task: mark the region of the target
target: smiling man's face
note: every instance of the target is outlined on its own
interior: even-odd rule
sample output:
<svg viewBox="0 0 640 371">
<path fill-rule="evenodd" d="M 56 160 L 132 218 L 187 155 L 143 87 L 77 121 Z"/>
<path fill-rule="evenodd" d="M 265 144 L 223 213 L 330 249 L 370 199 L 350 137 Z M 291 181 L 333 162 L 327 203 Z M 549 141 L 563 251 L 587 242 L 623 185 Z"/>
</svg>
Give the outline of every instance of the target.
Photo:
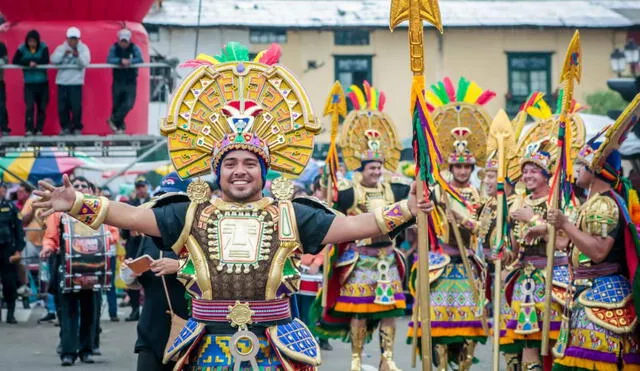
<svg viewBox="0 0 640 371">
<path fill-rule="evenodd" d="M 236 150 L 228 153 L 222 161 L 220 168 L 220 186 L 222 193 L 222 197 L 225 201 L 236 202 L 249 202 L 259 200 L 262 196 L 262 170 L 257 155 L 249 151 L 241 150 Z"/>
</svg>

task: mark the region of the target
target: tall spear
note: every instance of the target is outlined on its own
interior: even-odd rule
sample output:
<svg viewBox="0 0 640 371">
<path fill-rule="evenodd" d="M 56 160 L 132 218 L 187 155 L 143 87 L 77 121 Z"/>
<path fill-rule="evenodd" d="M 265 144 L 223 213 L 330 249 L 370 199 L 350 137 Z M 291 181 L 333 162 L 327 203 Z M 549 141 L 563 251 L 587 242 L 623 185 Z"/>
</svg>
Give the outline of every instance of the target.
<svg viewBox="0 0 640 371">
<path fill-rule="evenodd" d="M 505 218 L 507 214 L 507 203 L 504 184 L 507 162 L 507 158 L 512 156 L 512 151 L 515 146 L 515 136 L 513 128 L 508 116 L 504 110 L 500 110 L 493 120 L 489 134 L 488 153 L 497 153 L 498 166 L 497 171 L 497 216 L 495 229 L 496 233 L 492 255 L 494 257 L 495 271 L 494 277 L 493 338 L 493 371 L 499 371 L 499 347 L 500 331 L 501 287 L 502 281 L 501 277 L 503 252 L 507 242 L 508 234 L 506 227 Z"/>
<path fill-rule="evenodd" d="M 550 209 L 559 209 L 560 194 L 561 188 L 565 207 L 570 201 L 570 184 L 573 178 L 573 169 L 571 155 L 571 127 L 569 121 L 568 123 L 574 88 L 574 84 L 580 82 L 582 69 L 582 55 L 579 31 L 576 30 L 572 38 L 567 50 L 560 79 L 564 91 L 562 99 L 562 108 L 559 120 L 557 143 L 560 153 L 552 183 L 550 197 Z M 541 352 L 543 356 L 549 355 L 549 338 L 551 314 L 551 294 L 553 274 L 554 251 L 556 239 L 556 229 L 549 224 L 546 250 L 547 260 L 545 271 L 545 298 Z"/>
<path fill-rule="evenodd" d="M 424 45 L 423 20 L 433 24 L 442 34 L 442 25 L 438 0 L 391 0 L 390 15 L 390 31 L 406 20 L 409 24 L 408 32 L 409 40 L 410 68 L 413 74 L 411 92 L 410 109 L 413 119 L 413 148 L 416 161 L 416 176 L 418 197 L 429 197 L 430 192 L 427 186 L 433 183 L 434 179 L 443 182 L 438 172 L 438 164 L 440 157 L 437 147 L 434 126 L 427 108 L 424 96 L 425 85 L 424 72 Z M 419 211 L 417 216 L 418 236 L 418 287 L 417 291 L 420 326 L 414 322 L 414 334 L 422 328 L 421 347 L 422 367 L 423 371 L 431 370 L 432 353 L 430 327 L 430 296 L 428 258 L 429 249 L 428 244 L 436 241 L 431 217 Z"/>
<path fill-rule="evenodd" d="M 336 143 L 340 118 L 345 118 L 347 111 L 346 101 L 343 89 L 339 81 L 335 81 L 332 87 L 326 102 L 323 115 L 326 116 L 331 116 L 331 123 L 330 144 L 325 162 L 325 166 L 327 182 L 327 191 L 326 202 L 331 207 L 333 202 L 334 188 L 337 188 L 337 171 L 339 160 Z M 322 307 L 326 309 L 327 303 L 327 287 L 330 264 L 330 249 L 327 247 L 324 252 L 323 275 L 323 282 L 326 288 L 322 290 Z"/>
</svg>

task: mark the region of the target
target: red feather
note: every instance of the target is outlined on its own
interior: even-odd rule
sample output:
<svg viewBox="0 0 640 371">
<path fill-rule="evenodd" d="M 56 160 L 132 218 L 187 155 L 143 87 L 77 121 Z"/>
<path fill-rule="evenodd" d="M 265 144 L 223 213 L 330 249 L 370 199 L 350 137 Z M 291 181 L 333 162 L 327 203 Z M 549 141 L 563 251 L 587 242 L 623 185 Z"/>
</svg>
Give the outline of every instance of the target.
<svg viewBox="0 0 640 371">
<path fill-rule="evenodd" d="M 356 110 L 360 110 L 361 109 L 360 104 L 356 95 L 353 91 L 352 91 L 347 94 L 351 101 L 354 109 Z"/>
<path fill-rule="evenodd" d="M 443 81 L 446 93 L 449 96 L 450 102 L 454 102 L 457 100 L 454 86 L 451 80 L 447 77 L 445 77 Z"/>
<path fill-rule="evenodd" d="M 496 96 L 496 93 L 492 91 L 488 90 L 486 91 L 485 91 L 480 95 L 476 101 L 476 104 L 483 105 L 490 101 L 492 99 Z"/>
<path fill-rule="evenodd" d="M 367 108 L 372 108 L 370 107 L 371 103 L 371 87 L 368 81 L 365 80 L 363 83 L 364 91 L 365 95 L 366 103 L 368 107 L 364 107 Z"/>
<path fill-rule="evenodd" d="M 385 103 L 386 103 L 386 95 L 382 92 L 380 92 L 380 94 L 378 102 L 378 109 L 379 111 L 383 111 Z"/>
<path fill-rule="evenodd" d="M 278 63 L 282 53 L 280 45 L 276 43 L 272 43 L 268 49 L 264 53 L 260 58 L 259 62 L 267 65 L 273 65 Z"/>
<path fill-rule="evenodd" d="M 521 106 L 520 111 L 525 110 L 533 105 L 537 99 L 537 97 L 542 93 L 538 92 L 533 92 L 535 93 L 532 93 L 527 101 Z"/>
<path fill-rule="evenodd" d="M 179 67 L 184 68 L 194 68 L 202 66 L 209 66 L 213 64 L 209 61 L 194 59 L 191 60 L 185 61 L 185 62 L 179 65 Z"/>
</svg>

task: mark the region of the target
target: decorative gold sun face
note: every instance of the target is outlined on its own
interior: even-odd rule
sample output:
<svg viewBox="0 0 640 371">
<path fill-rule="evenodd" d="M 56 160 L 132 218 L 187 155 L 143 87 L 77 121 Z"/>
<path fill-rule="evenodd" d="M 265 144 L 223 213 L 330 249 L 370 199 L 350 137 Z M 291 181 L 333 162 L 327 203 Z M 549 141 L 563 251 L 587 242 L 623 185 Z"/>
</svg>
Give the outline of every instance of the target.
<svg viewBox="0 0 640 371">
<path fill-rule="evenodd" d="M 300 174 L 312 156 L 314 136 L 321 130 L 320 122 L 314 117 L 308 97 L 302 87 L 290 72 L 281 66 L 271 66 L 253 62 L 232 62 L 199 67 L 190 74 L 173 94 L 167 119 L 161 123 L 161 133 L 167 137 L 170 157 L 180 177 L 186 178 L 211 172 L 211 154 L 215 145 L 228 133 L 250 131 L 262 139 L 268 146 L 272 169 L 289 174 Z"/>
</svg>

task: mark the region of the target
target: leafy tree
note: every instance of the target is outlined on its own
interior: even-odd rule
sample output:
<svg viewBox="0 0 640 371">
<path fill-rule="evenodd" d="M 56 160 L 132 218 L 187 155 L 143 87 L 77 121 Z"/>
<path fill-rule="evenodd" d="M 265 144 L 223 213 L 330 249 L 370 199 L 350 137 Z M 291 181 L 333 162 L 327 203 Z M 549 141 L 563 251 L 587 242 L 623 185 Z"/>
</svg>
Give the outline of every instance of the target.
<svg viewBox="0 0 640 371">
<path fill-rule="evenodd" d="M 620 95 L 620 94 L 612 90 L 600 90 L 586 96 L 586 104 L 589 108 L 585 111 L 588 113 L 603 115 L 607 115 L 610 110 L 624 110 L 627 104 Z"/>
</svg>

